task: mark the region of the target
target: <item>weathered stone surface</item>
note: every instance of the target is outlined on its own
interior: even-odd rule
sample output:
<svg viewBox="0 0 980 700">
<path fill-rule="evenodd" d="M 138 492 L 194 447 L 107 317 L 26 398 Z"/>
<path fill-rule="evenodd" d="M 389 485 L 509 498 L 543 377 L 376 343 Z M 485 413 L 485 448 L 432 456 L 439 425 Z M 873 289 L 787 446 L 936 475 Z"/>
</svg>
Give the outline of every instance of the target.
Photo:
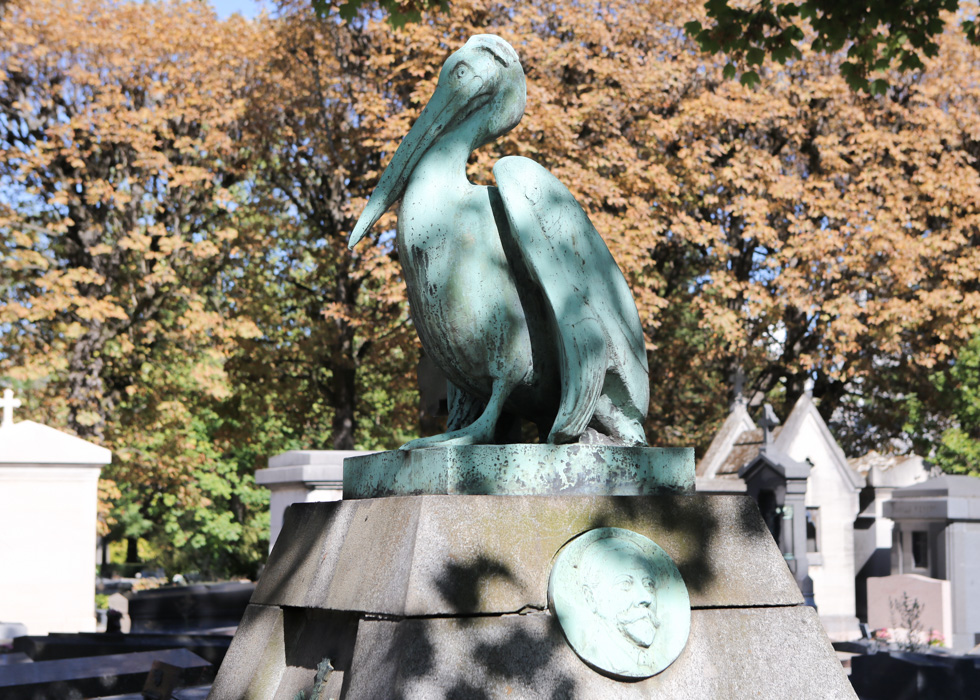
<svg viewBox="0 0 980 700">
<path fill-rule="evenodd" d="M 345 676 L 350 671 L 358 622 L 358 615 L 327 611 L 250 605 L 228 654 L 213 684 L 209 698 L 216 700 L 292 700 L 301 692 L 310 698 L 318 664 L 327 659 L 335 670 L 326 687 L 336 694 L 323 697 L 339 697 Z"/>
<path fill-rule="evenodd" d="M 753 502 L 744 496 L 577 497 L 425 496 L 297 505 L 288 511 L 285 528 L 212 689 L 211 700 L 290 699 L 313 688 L 317 665 L 327 657 L 336 670 L 326 685 L 332 697 L 343 699 L 475 698 L 506 697 L 533 698 L 855 698 L 813 609 L 802 606 L 802 597 Z M 599 527 L 622 527 L 654 540 L 675 561 L 690 592 L 692 606 L 690 640 L 670 667 L 649 679 L 633 682 L 617 681 L 586 664 L 574 653 L 545 603 L 548 578 L 557 552 L 577 534 Z"/>
<path fill-rule="evenodd" d="M 283 611 L 277 607 L 249 605 L 237 630 L 231 646 L 212 685 L 208 699 L 223 699 L 260 700 L 273 698 L 286 666 L 283 630 Z"/>
<path fill-rule="evenodd" d="M 400 616 L 505 613 L 547 606 L 547 586 L 553 558 L 563 545 L 578 534 L 597 527 L 618 527 L 636 531 L 660 545 L 678 565 L 690 593 L 692 608 L 755 605 L 796 605 L 803 600 L 755 506 L 746 496 L 577 497 L 427 496 L 294 505 L 287 511 L 283 534 L 272 553 L 251 603 L 353 611 Z"/>
<path fill-rule="evenodd" d="M 600 674 L 584 664 L 566 644 L 553 618 L 547 613 L 495 617 L 361 622 L 353 664 L 354 670 L 346 700 L 389 698 L 428 700 L 432 698 L 489 698 L 493 697 L 587 699 L 677 698 L 715 700 L 722 698 L 856 698 L 812 607 L 795 606 L 769 608 L 694 610 L 690 641 L 675 663 L 656 676 L 636 682 L 620 682 Z"/>
<path fill-rule="evenodd" d="M 441 446 L 410 450 L 397 450 L 347 458 L 344 463 L 344 499 L 354 499 L 401 495 L 647 495 L 694 492 L 694 448 L 649 448 L 588 445 L 512 444 L 503 445 Z"/>
<path fill-rule="evenodd" d="M 280 536 L 270 556 L 250 603 L 274 603 L 278 601 L 293 601 L 285 604 L 303 605 L 312 594 L 314 578 L 325 576 L 329 577 L 344 546 L 344 542 L 351 519 L 357 514 L 358 507 L 341 502 L 329 502 L 309 504 L 296 504 L 286 509 L 283 526 L 286 537 Z"/>
</svg>

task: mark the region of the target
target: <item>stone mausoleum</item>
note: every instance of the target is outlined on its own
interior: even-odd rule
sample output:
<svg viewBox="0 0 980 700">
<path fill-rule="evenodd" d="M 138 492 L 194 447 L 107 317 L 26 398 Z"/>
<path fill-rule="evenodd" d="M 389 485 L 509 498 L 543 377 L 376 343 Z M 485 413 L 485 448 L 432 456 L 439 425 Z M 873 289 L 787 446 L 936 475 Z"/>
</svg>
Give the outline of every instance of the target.
<svg viewBox="0 0 980 700">
<path fill-rule="evenodd" d="M 893 523 L 882 506 L 896 490 L 928 479 L 930 471 L 921 458 L 884 456 L 873 452 L 858 459 L 848 459 L 820 415 L 811 396 L 803 394 L 781 425 L 769 406 L 759 407 L 760 425 L 750 414 L 746 400 L 735 400 L 730 413 L 698 464 L 696 472 L 699 493 L 748 493 L 756 500 L 764 519 L 808 601 L 816 606 L 821 620 L 832 639 L 845 640 L 860 637 L 859 620 L 867 620 L 867 579 L 889 575 Z"/>
<path fill-rule="evenodd" d="M 42 635 L 52 632 L 94 632 L 96 628 L 95 605 L 95 564 L 98 480 L 101 468 L 111 462 L 111 451 L 60 431 L 28 420 L 13 421 L 13 409 L 21 405 L 7 389 L 2 400 L 3 419 L 0 429 L 0 599 L 0 622 L 24 624 L 31 635 Z"/>
<path fill-rule="evenodd" d="M 895 522 L 891 555 L 891 571 L 894 576 L 917 575 L 949 583 L 951 606 L 950 615 L 951 629 L 945 634 L 948 645 L 956 649 L 969 649 L 980 643 L 980 502 L 980 479 L 971 476 L 943 474 L 927 481 L 895 490 L 890 501 L 884 504 L 884 514 Z"/>
</svg>

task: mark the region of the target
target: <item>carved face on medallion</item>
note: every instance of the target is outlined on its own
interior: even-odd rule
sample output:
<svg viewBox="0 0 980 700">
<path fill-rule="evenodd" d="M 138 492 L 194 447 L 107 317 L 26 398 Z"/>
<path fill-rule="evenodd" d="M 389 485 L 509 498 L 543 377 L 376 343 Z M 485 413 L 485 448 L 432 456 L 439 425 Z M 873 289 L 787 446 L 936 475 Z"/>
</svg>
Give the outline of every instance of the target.
<svg viewBox="0 0 980 700">
<path fill-rule="evenodd" d="M 627 642 L 644 649 L 651 647 L 660 624 L 657 614 L 656 572 L 637 545 L 628 541 L 612 541 L 611 545 L 603 546 L 611 540 L 599 540 L 588 547 L 582 557 L 583 581 L 583 593 L 587 603 L 597 618 L 599 624 L 616 630 Z"/>
<path fill-rule="evenodd" d="M 558 555 L 549 582 L 549 602 L 572 649 L 588 664 L 611 675 L 629 678 L 641 678 L 655 675 L 671 664 L 684 648 L 690 629 L 690 603 L 685 584 L 672 560 L 657 544 L 638 533 L 618 528 L 602 528 L 587 532 L 570 542 Z"/>
</svg>

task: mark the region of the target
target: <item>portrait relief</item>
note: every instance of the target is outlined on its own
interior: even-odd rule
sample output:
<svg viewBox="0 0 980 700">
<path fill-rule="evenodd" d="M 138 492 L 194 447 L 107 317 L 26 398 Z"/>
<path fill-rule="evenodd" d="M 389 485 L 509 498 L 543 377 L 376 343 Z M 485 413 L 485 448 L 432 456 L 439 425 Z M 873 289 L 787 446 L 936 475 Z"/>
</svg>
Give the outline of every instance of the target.
<svg viewBox="0 0 980 700">
<path fill-rule="evenodd" d="M 651 677 L 669 666 L 685 647 L 690 628 L 690 603 L 686 587 L 676 566 L 666 552 L 650 539 L 631 531 L 618 528 L 600 528 L 580 535 L 563 548 L 556 559 L 549 582 L 549 603 L 572 649 L 591 666 L 612 675 L 630 678 Z"/>
</svg>

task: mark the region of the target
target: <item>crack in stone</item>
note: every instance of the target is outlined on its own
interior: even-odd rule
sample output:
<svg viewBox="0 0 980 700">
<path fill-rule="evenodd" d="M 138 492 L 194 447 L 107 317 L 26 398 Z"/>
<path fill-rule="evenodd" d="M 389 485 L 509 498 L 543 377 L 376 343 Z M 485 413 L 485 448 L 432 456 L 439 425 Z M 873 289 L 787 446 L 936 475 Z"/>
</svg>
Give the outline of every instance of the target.
<svg viewBox="0 0 980 700">
<path fill-rule="evenodd" d="M 515 611 L 468 613 L 437 613 L 421 615 L 403 615 L 369 612 L 361 612 L 362 619 L 370 621 L 391 621 L 395 622 L 413 620 L 448 619 L 467 619 L 496 618 L 533 615 L 547 613 L 547 607 L 532 604 L 528 604 Z"/>
<path fill-rule="evenodd" d="M 692 605 L 690 610 L 727 610 L 750 609 L 790 608 L 795 607 L 805 607 L 806 603 L 778 603 L 756 604 L 720 605 Z"/>
</svg>

